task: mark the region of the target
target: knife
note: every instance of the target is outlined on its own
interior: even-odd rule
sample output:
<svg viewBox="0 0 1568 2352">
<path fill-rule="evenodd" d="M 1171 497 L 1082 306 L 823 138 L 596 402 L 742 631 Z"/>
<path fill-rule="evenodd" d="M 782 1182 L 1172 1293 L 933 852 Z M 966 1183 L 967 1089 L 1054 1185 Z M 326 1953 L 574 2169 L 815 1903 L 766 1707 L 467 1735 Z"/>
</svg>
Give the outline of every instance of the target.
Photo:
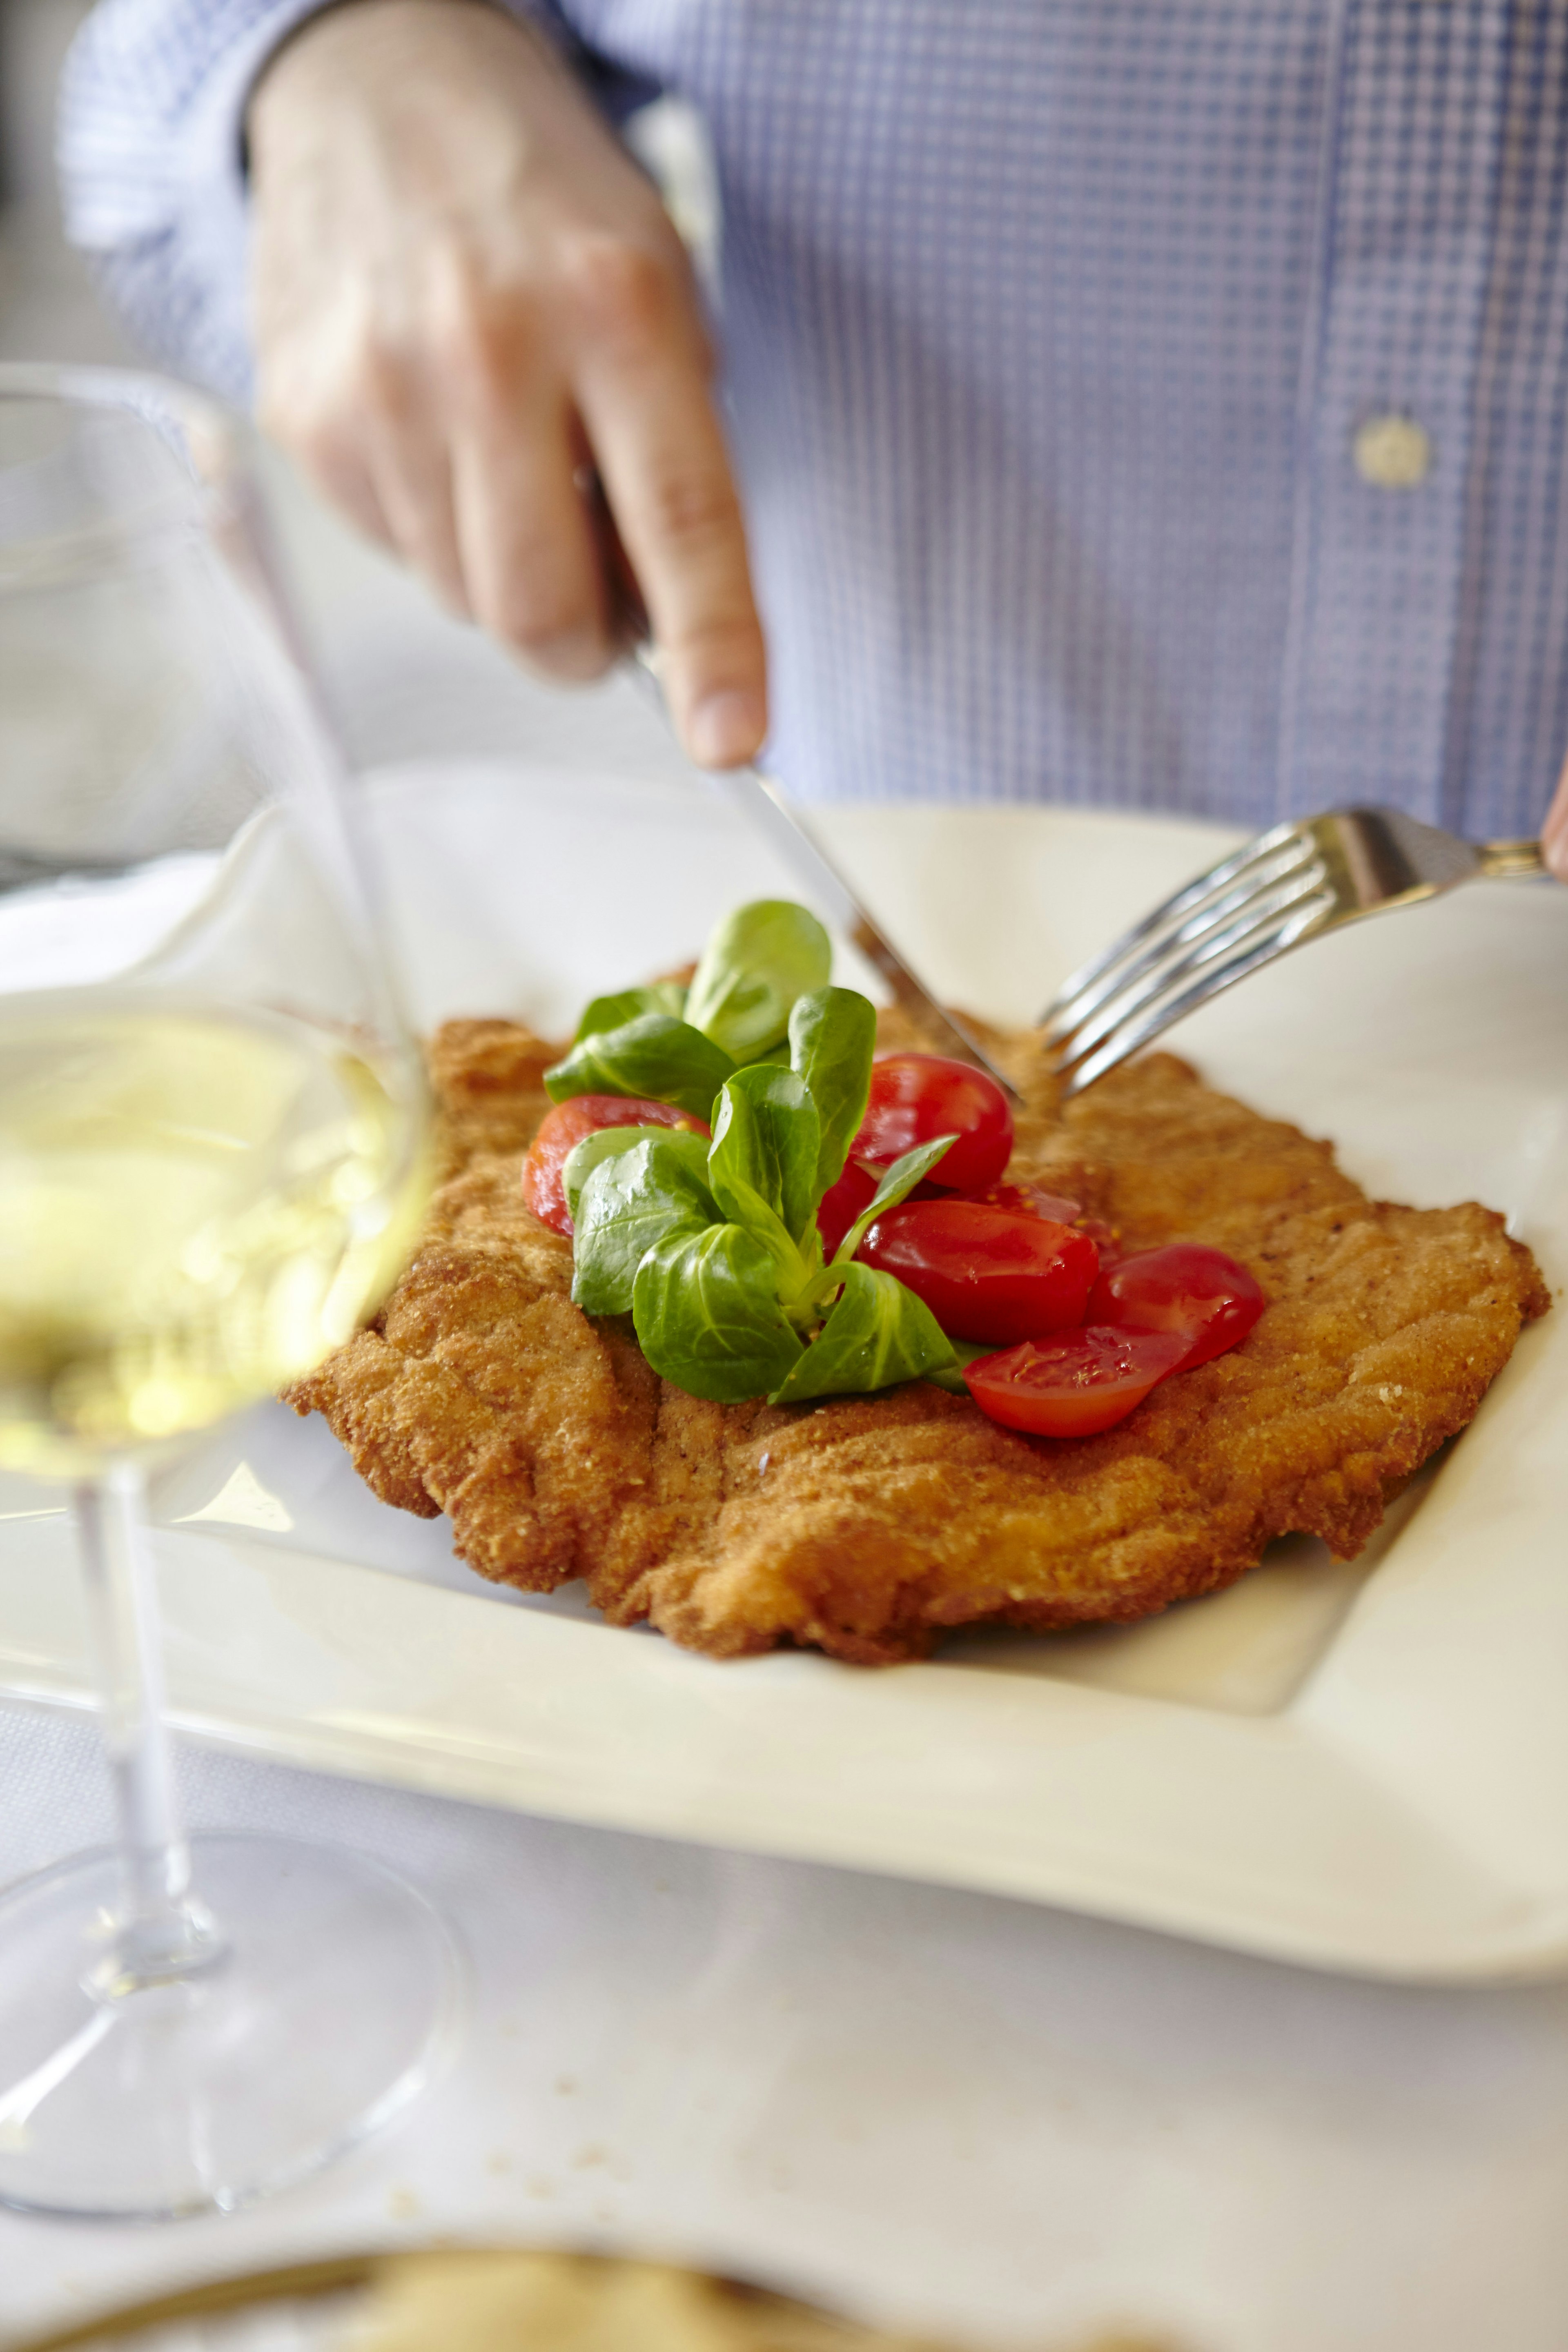
<svg viewBox="0 0 1568 2352">
<path fill-rule="evenodd" d="M 753 767 L 723 772 L 713 779 L 741 813 L 774 847 L 834 928 L 853 943 L 885 980 L 898 1005 L 947 1054 L 984 1067 L 1014 1103 L 1020 1099 L 1016 1087 L 991 1059 L 963 1022 L 937 1003 L 867 915 L 814 838 L 803 818 L 791 806 L 776 785 Z"/>
<path fill-rule="evenodd" d="M 984 1068 L 1014 1104 L 1023 1099 L 1012 1080 L 994 1063 L 966 1025 L 940 1004 L 872 921 L 778 785 L 749 765 L 710 775 L 753 828 L 769 840 L 843 937 L 851 941 L 884 979 L 897 1004 L 952 1055 Z M 634 676 L 653 691 L 668 721 L 668 714 L 647 609 L 596 467 L 582 467 L 576 479 L 602 558 L 611 602 L 614 635 L 629 657 Z"/>
<path fill-rule="evenodd" d="M 982 1067 L 1014 1103 L 1022 1099 L 1015 1084 L 993 1061 L 965 1024 L 938 1003 L 869 918 L 779 787 L 752 766 L 721 772 L 710 779 L 782 857 L 835 929 L 855 945 L 886 982 L 898 1005 L 949 1055 Z M 652 682 L 664 709 L 657 650 L 645 634 L 630 646 L 637 674 Z"/>
</svg>

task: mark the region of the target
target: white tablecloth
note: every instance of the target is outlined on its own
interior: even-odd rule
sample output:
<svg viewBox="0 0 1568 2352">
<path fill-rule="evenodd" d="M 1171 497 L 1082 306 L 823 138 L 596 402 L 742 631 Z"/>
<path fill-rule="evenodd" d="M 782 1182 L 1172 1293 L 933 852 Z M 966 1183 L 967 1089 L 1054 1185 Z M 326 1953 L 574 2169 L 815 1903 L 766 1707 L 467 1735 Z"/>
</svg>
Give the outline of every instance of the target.
<svg viewBox="0 0 1568 2352">
<path fill-rule="evenodd" d="M 1450 1994 L 1341 1981 L 1007 1902 L 558 1825 L 190 1752 L 182 1775 L 191 1821 L 320 1835 L 384 1856 L 421 1881 L 461 1927 L 476 1969 L 476 2010 L 455 2073 L 403 2121 L 317 2182 L 237 2217 L 147 2230 L 0 2220 L 0 2309 L 5 2332 L 62 2322 L 105 2302 L 216 2272 L 447 2231 L 655 2246 L 970 2339 L 1070 2346 L 1115 2325 L 1188 2352 L 1554 2352 L 1568 2338 L 1568 1986 Z M 0 1879 L 107 1834 L 107 1791 L 90 1729 L 79 1722 L 0 1711 Z"/>
</svg>

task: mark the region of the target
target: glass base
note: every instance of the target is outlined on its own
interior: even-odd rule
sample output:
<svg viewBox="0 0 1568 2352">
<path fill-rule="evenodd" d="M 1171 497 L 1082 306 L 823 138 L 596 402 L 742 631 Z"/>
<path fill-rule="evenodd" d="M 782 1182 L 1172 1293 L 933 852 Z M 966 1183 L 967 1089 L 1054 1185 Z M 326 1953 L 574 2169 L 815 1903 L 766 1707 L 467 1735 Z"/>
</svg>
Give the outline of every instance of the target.
<svg viewBox="0 0 1568 2352">
<path fill-rule="evenodd" d="M 184 1979 L 107 1997 L 100 1990 L 120 1881 L 112 1854 L 81 1854 L 23 1882 L 0 1899 L 0 2204 L 22 2210 L 106 2220 L 156 2220 L 237 2208 L 313 2173 L 400 2112 L 432 2078 L 458 2029 L 461 1969 L 449 1934 L 426 1899 L 384 1866 L 350 1851 L 263 1835 L 212 1833 L 191 1839 L 195 1888 L 220 1923 L 227 1951 Z"/>
</svg>

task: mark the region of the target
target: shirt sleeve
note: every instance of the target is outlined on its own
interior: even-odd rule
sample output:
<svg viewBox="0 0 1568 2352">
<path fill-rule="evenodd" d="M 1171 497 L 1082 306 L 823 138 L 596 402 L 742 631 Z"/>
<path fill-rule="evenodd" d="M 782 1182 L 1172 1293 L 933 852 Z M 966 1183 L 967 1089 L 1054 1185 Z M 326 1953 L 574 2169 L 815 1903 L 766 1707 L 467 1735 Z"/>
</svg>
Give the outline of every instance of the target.
<svg viewBox="0 0 1568 2352">
<path fill-rule="evenodd" d="M 286 36 L 324 5 L 324 0 L 100 0 L 69 51 L 60 88 L 58 157 L 67 235 L 89 257 L 102 292 L 153 360 L 248 405 L 253 388 L 246 307 L 248 222 L 242 140 L 244 110 L 257 76 Z M 564 20 L 551 0 L 507 0 L 508 6 L 571 43 Z"/>
</svg>

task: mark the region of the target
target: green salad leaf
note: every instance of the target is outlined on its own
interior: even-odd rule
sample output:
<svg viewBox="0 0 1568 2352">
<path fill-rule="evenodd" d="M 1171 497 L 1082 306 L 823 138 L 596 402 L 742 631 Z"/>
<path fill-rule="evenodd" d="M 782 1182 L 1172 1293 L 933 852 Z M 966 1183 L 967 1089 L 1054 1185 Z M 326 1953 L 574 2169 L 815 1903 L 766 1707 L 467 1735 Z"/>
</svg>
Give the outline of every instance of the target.
<svg viewBox="0 0 1568 2352">
<path fill-rule="evenodd" d="M 842 1289 L 822 1328 L 768 1400 L 773 1404 L 800 1402 L 831 1394 L 868 1392 L 956 1366 L 954 1349 L 927 1306 L 892 1275 L 855 1263 L 845 1269 Z"/>
<path fill-rule="evenodd" d="M 915 1148 L 882 1174 L 873 1199 L 826 1266 L 816 1215 L 823 1196 L 840 1176 L 868 1106 L 876 1031 L 876 1011 L 862 995 L 829 984 L 830 943 L 814 915 L 784 900 L 742 907 L 714 930 L 689 992 L 667 982 L 597 997 L 584 1011 L 572 1051 L 544 1076 L 554 1102 L 595 1092 L 670 1103 L 712 1126 L 712 1136 L 643 1125 L 598 1130 L 576 1144 L 562 1174 L 575 1232 L 573 1298 L 590 1314 L 632 1314 L 638 1340 L 653 1370 L 694 1395 L 727 1403 L 764 1395 L 778 1404 L 868 1391 L 922 1376 L 962 1387 L 959 1366 L 978 1352 L 950 1342 L 925 1305 L 890 1274 L 858 1264 L 854 1255 L 877 1216 L 903 1200 L 943 1159 L 952 1135 Z"/>
<path fill-rule="evenodd" d="M 791 1071 L 767 1063 L 743 1068 L 726 1083 L 717 1101 L 709 1163 L 710 1185 L 722 1208 L 737 1222 L 748 1222 L 742 1201 L 759 1197 L 796 1242 L 814 1220 L 817 1201 L 816 1174 L 819 1153 L 819 1119 L 813 1097 L 804 1082 Z"/>
<path fill-rule="evenodd" d="M 565 1058 L 544 1073 L 546 1088 L 554 1103 L 594 1093 L 637 1097 L 669 1103 L 709 1123 L 714 1099 L 737 1066 L 731 1056 L 697 1028 L 668 1013 L 646 1012 L 614 1027 L 583 1036 Z"/>
<path fill-rule="evenodd" d="M 651 1125 L 599 1129 L 585 1136 L 571 1151 L 562 1168 L 562 1180 L 569 1213 L 576 1226 L 581 1192 L 591 1171 L 603 1160 L 628 1151 L 646 1141 L 665 1141 L 679 1154 L 700 1181 L 707 1185 L 708 1139 L 690 1130 Z"/>
<path fill-rule="evenodd" d="M 900 1204 L 941 1160 L 956 1138 L 949 1134 L 911 1149 L 884 1171 L 870 1202 L 845 1234 L 832 1263 L 835 1268 L 853 1259 L 871 1224 L 882 1212 Z"/>
<path fill-rule="evenodd" d="M 645 1255 L 637 1273 L 633 1301 L 637 1335 L 652 1369 L 690 1394 L 722 1402 L 737 1402 L 781 1387 L 803 1352 L 802 1344 L 780 1303 L 772 1259 L 763 1244 L 736 1223 L 721 1222 L 694 1233 L 672 1230 Z"/>
<path fill-rule="evenodd" d="M 691 983 L 685 1008 L 686 1018 L 742 1065 L 759 1058 L 785 1040 L 792 1006 L 800 996 L 826 985 L 831 968 L 831 945 L 822 924 L 804 908 L 784 900 L 761 900 L 743 906 L 723 919 L 710 935 Z"/>
<path fill-rule="evenodd" d="M 616 1028 L 651 1012 L 680 1018 L 684 1014 L 687 989 L 679 982 L 663 982 L 631 988 L 592 1000 L 580 1020 L 574 1043 Z"/>
<path fill-rule="evenodd" d="M 628 1150 L 602 1158 L 587 1175 L 579 1191 L 575 1215 L 574 1301 L 588 1313 L 613 1314 L 633 1310 L 635 1280 L 644 1258 L 673 1232 L 690 1236 L 714 1225 L 720 1212 L 709 1187 L 665 1130 Z"/>
<path fill-rule="evenodd" d="M 826 986 L 799 997 L 790 1013 L 788 1031 L 790 1066 L 807 1088 L 818 1115 L 821 1138 L 816 1180 L 819 1199 L 841 1176 L 851 1143 L 866 1115 L 876 1034 L 876 1013 L 868 1000 L 855 991 Z"/>
</svg>

